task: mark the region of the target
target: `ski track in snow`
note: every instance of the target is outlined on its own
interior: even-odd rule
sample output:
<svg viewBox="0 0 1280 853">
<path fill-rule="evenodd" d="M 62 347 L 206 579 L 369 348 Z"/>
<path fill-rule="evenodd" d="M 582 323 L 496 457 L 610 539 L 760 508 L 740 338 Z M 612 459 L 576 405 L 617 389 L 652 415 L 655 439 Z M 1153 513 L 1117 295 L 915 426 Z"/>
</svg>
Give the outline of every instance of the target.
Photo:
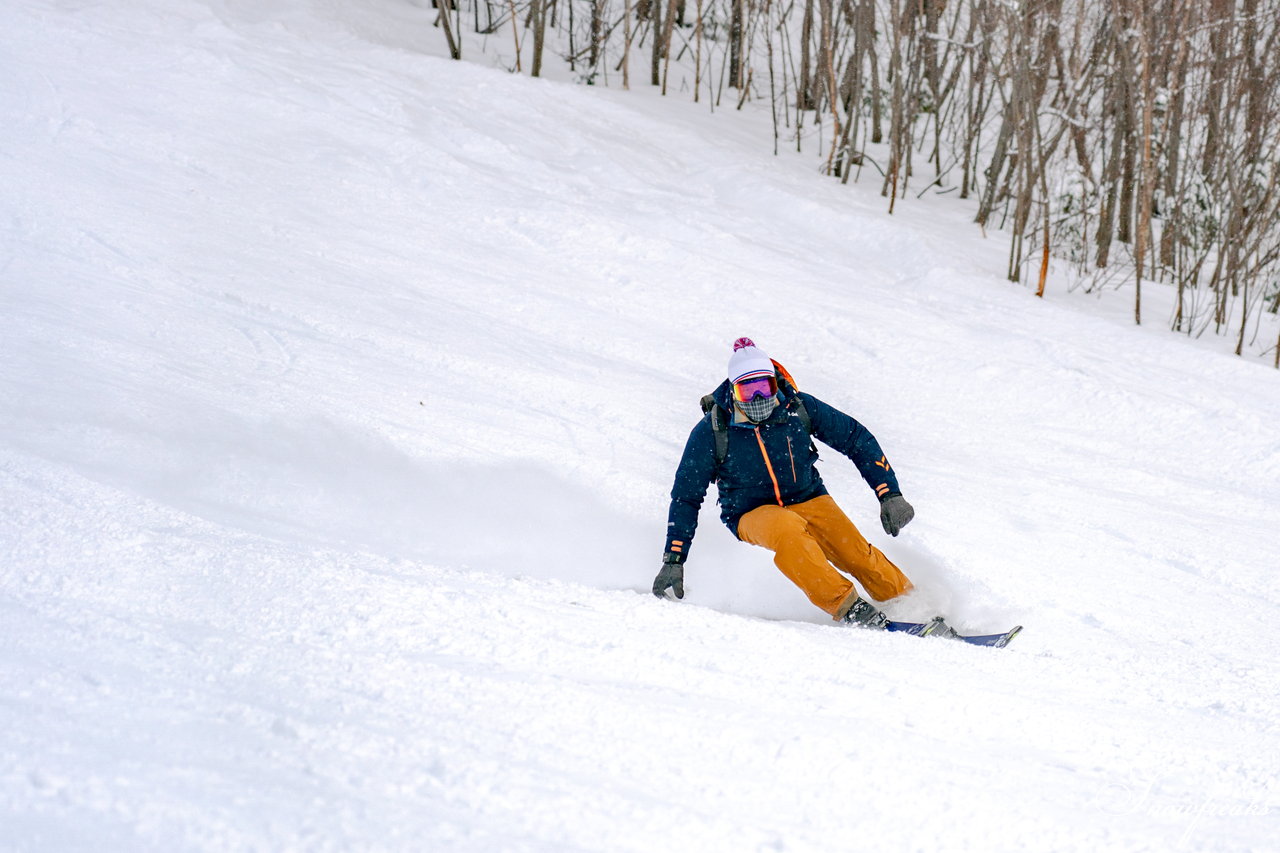
<svg viewBox="0 0 1280 853">
<path fill-rule="evenodd" d="M 890 220 L 875 189 L 820 179 L 805 157 L 768 157 L 756 115 L 556 83 L 443 60 L 428 3 L 15 0 L 1 35 L 0 154 L 0 666 L 0 849 L 9 850 L 939 850 L 1270 850 L 1280 835 L 1276 516 L 1280 501 L 1278 375 L 1154 330 L 1127 328 L 1068 293 L 1040 301 L 996 277 L 1006 248 L 976 240 L 963 208 L 939 203 Z M 887 448 L 918 518 L 896 541 L 879 534 L 874 499 L 848 463 L 824 449 L 823 477 L 850 514 L 919 585 L 894 615 L 910 619 L 944 608 L 963 629 L 1028 628 L 1005 651 L 836 629 L 772 568 L 767 553 L 732 542 L 707 501 L 680 605 L 650 597 L 671 480 L 701 395 L 718 383 L 730 340 L 753 336 L 813 393 L 862 419 Z"/>
</svg>

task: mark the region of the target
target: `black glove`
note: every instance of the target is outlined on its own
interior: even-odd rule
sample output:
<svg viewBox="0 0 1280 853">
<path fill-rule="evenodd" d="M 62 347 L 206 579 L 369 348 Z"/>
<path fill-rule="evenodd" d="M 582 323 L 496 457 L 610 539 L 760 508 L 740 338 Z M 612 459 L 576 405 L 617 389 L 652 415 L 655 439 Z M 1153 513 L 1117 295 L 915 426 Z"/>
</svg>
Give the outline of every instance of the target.
<svg viewBox="0 0 1280 853">
<path fill-rule="evenodd" d="M 666 590 L 671 589 L 677 599 L 682 599 L 684 594 L 683 579 L 683 559 L 681 555 L 670 553 L 664 555 L 662 568 L 654 580 L 652 590 L 654 595 L 664 599 Z"/>
<path fill-rule="evenodd" d="M 881 498 L 881 521 L 885 532 L 895 537 L 914 517 L 914 510 L 899 492 L 892 492 Z"/>
</svg>

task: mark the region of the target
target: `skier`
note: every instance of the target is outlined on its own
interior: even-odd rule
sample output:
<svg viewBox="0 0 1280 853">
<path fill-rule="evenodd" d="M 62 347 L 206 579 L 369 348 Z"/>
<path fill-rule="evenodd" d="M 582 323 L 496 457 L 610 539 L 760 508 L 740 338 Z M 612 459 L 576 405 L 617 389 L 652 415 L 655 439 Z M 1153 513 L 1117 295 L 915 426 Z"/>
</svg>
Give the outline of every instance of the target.
<svg viewBox="0 0 1280 853">
<path fill-rule="evenodd" d="M 653 594 L 663 598 L 669 588 L 677 598 L 683 598 L 683 571 L 708 485 L 716 480 L 722 520 L 740 540 L 774 551 L 775 565 L 819 607 L 837 620 L 868 628 L 886 628 L 888 618 L 862 596 L 842 571 L 858 581 L 870 597 L 882 603 L 911 591 L 912 583 L 881 551 L 869 544 L 828 493 L 815 466 L 818 456 L 811 435 L 850 458 L 880 500 L 882 526 L 894 537 L 915 516 L 912 506 L 903 498 L 894 473 L 875 438 L 858 421 L 807 393 L 798 393 L 788 373 L 745 337 L 735 341 L 726 379 L 703 403 L 708 414 L 692 429 L 673 484 L 663 565 L 653 584 Z"/>
</svg>

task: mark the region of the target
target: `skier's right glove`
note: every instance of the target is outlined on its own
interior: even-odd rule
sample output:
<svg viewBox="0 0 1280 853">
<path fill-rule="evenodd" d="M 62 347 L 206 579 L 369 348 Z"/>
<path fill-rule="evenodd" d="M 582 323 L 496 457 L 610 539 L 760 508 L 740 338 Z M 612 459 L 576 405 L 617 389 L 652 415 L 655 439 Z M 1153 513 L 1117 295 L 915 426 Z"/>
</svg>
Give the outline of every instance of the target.
<svg viewBox="0 0 1280 853">
<path fill-rule="evenodd" d="M 664 555 L 662 568 L 654 580 L 652 590 L 654 595 L 664 599 L 667 590 L 671 589 L 677 599 L 682 599 L 684 594 L 683 581 L 683 555 L 672 553 L 668 553 Z"/>
</svg>

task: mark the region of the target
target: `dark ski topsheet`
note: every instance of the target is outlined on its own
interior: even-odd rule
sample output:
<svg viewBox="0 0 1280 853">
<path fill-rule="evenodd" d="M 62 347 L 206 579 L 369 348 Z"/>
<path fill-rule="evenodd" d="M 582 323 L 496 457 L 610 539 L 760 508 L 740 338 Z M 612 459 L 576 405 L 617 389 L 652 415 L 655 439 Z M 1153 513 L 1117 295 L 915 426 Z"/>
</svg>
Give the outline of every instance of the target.
<svg viewBox="0 0 1280 853">
<path fill-rule="evenodd" d="M 994 647 L 1004 647 L 1022 630 L 1022 626 L 1017 626 L 1006 632 L 980 635 L 962 635 L 955 632 L 947 626 L 940 616 L 926 623 L 889 621 L 885 630 L 904 633 L 916 636 L 940 636 L 961 641 L 975 645 Z"/>
</svg>

